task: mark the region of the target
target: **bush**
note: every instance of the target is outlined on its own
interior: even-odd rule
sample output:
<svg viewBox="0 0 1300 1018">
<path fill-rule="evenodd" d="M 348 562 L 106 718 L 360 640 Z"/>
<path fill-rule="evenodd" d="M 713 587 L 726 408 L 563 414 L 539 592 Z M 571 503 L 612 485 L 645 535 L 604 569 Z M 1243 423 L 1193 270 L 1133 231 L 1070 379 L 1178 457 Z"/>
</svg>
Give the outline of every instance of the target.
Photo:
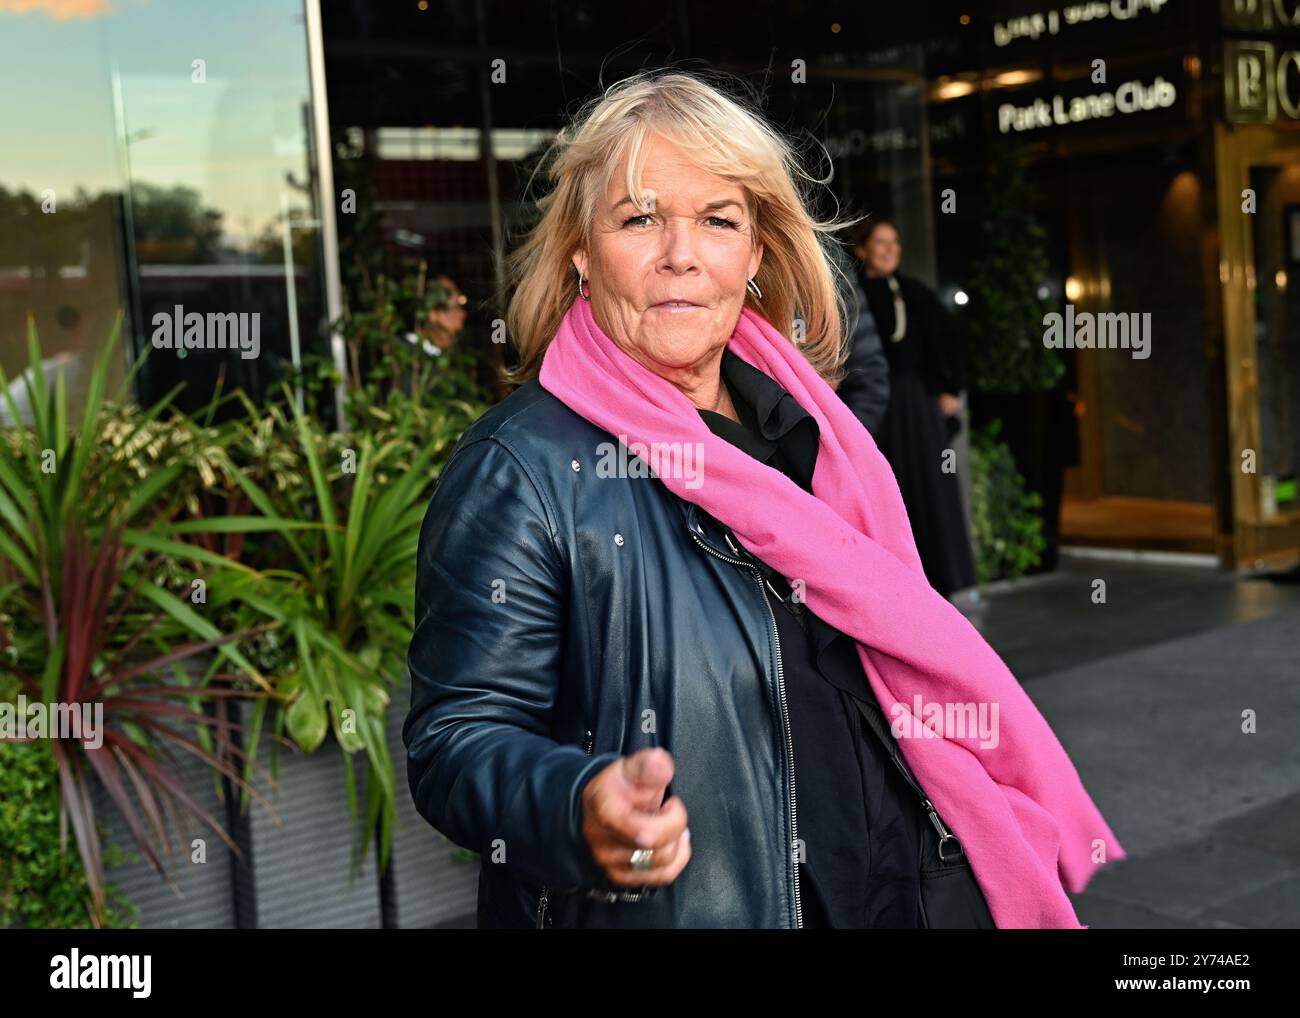
<svg viewBox="0 0 1300 1018">
<path fill-rule="evenodd" d="M 1046 546 L 1040 514 L 1042 499 L 1036 492 L 1025 492 L 1023 479 L 1016 469 L 1014 459 L 1007 445 L 998 439 L 1002 422 L 994 418 L 988 425 L 971 431 L 972 486 L 971 490 L 973 539 L 976 556 L 977 577 L 981 584 L 997 579 L 1018 577 L 1040 562 Z"/>
<path fill-rule="evenodd" d="M 59 828 L 59 774 L 47 741 L 22 742 L 0 741 L 0 861 L 0 928 L 83 928 L 91 926 L 91 891 L 82 862 L 72 841 L 61 847 Z M 105 925 L 135 927 L 138 911 L 113 883 L 108 883 Z M 122 851 L 116 846 L 105 842 L 105 865 L 116 865 L 122 861 Z"/>
</svg>

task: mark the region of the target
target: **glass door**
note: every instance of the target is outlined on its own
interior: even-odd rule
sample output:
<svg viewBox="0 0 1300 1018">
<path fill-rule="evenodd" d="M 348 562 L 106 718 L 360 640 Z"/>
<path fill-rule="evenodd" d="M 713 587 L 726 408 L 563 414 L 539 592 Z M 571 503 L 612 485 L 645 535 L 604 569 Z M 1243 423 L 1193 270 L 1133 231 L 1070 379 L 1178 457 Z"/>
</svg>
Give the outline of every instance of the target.
<svg viewBox="0 0 1300 1018">
<path fill-rule="evenodd" d="M 1231 559 L 1240 567 L 1284 567 L 1300 561 L 1300 500 L 1297 496 L 1297 474 L 1300 463 L 1300 131 L 1273 125 L 1219 126 L 1217 149 L 1221 246 L 1220 277 L 1223 289 L 1229 484 L 1232 510 Z"/>
</svg>

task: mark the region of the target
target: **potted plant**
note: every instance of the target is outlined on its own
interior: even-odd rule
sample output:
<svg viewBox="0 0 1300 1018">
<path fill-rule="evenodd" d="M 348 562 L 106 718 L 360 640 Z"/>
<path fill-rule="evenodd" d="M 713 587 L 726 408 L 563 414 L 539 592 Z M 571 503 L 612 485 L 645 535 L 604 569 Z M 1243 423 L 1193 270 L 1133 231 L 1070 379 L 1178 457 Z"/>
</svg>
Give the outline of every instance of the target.
<svg viewBox="0 0 1300 1018">
<path fill-rule="evenodd" d="M 129 416 L 125 432 L 113 436 L 110 422 L 122 420 L 105 395 L 107 369 L 120 335 L 120 316 L 94 366 L 79 426 L 70 420 L 62 365 L 53 386 L 47 385 L 34 322 L 28 325 L 30 370 L 23 376 L 31 422 L 25 424 L 2 369 L 0 384 L 14 426 L 0 432 L 0 551 L 5 569 L 0 585 L 0 611 L 7 616 L 3 652 L 17 689 L 11 696 L 43 705 L 85 706 L 102 718 L 95 735 L 56 735 L 46 739 L 58 775 L 60 819 L 74 834 L 87 885 L 86 920 L 101 926 L 109 916 L 105 861 L 91 778 L 97 778 L 140 852 L 164 880 L 173 880 L 162 860 L 170 854 L 179 816 L 195 817 L 237 852 L 225 828 L 168 766 L 175 754 L 187 753 L 254 795 L 240 773 L 229 734 L 237 725 L 222 708 L 227 699 L 269 696 L 272 686 L 236 645 L 254 631 L 224 633 L 195 604 L 196 589 L 222 597 L 248 569 L 181 539 L 215 525 L 209 520 L 176 521 L 189 465 L 184 430 L 162 426 L 173 394 Z M 153 443 L 154 468 L 138 478 L 127 464 L 146 435 Z M 256 521 L 225 519 L 217 527 L 257 526 Z M 141 357 L 122 389 L 144 362 Z M 206 653 L 208 666 L 194 670 Z"/>
</svg>

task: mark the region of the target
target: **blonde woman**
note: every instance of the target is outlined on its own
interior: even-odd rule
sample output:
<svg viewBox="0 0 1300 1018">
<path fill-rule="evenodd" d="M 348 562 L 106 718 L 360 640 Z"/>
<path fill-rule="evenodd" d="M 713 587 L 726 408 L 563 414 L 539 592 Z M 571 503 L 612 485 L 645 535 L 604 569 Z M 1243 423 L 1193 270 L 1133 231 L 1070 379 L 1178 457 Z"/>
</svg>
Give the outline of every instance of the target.
<svg viewBox="0 0 1300 1018">
<path fill-rule="evenodd" d="M 1052 733 L 995 653 L 925 580 L 894 477 L 858 418 L 834 393 L 845 360 L 843 287 L 829 234 L 843 226 L 810 213 L 811 184 L 790 145 L 744 97 L 719 80 L 669 71 L 636 74 L 592 100 L 554 142 L 539 221 L 512 256 L 508 330 L 520 353 L 515 391 L 465 432 L 444 469 L 421 530 L 415 628 L 409 652 L 413 703 L 404 727 L 411 792 L 423 817 L 453 840 L 480 853 L 479 926 L 544 928 L 1080 926 L 1064 890 L 1079 890 L 1100 862 L 1123 855 Z M 997 744 L 936 722 L 928 706 L 957 699 L 1001 706 Z"/>
</svg>

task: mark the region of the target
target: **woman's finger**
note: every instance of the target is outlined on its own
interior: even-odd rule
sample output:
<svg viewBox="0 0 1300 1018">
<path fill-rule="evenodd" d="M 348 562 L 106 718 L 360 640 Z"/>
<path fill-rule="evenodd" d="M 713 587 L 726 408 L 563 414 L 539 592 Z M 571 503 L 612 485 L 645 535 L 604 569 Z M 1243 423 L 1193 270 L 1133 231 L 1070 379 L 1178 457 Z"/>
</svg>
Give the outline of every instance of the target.
<svg viewBox="0 0 1300 1018">
<path fill-rule="evenodd" d="M 671 883 L 678 877 L 691 858 L 690 836 L 688 827 L 678 839 L 665 849 L 656 849 L 653 858 L 654 865 L 649 869 L 635 869 L 628 864 L 606 867 L 606 872 L 612 882 L 628 886 L 659 886 Z M 668 853 L 661 857 L 660 852 Z"/>
<path fill-rule="evenodd" d="M 615 847 L 631 850 L 638 848 L 653 848 L 665 846 L 680 837 L 688 822 L 688 812 L 680 797 L 672 796 L 654 813 L 638 810 L 611 809 L 603 812 L 596 810 L 592 817 L 598 834 Z"/>
</svg>

